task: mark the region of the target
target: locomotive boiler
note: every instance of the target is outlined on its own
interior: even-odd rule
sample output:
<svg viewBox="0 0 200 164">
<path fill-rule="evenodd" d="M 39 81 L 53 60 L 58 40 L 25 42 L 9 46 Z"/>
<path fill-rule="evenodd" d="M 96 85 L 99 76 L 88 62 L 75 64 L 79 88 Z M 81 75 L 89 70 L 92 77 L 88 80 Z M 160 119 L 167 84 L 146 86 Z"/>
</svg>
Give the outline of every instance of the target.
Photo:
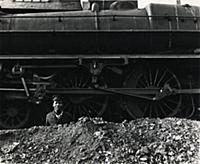
<svg viewBox="0 0 200 164">
<path fill-rule="evenodd" d="M 174 116 L 191 117 L 198 110 L 200 87 L 199 71 L 200 55 L 200 7 L 187 5 L 176 5 L 150 4 L 143 9 L 138 9 L 136 1 L 90 0 L 86 1 L 68 0 L 1 0 L 0 23 L 0 93 L 1 98 L 0 119 L 0 127 L 5 128 L 20 128 L 28 125 L 33 120 L 33 124 L 51 109 L 48 105 L 53 95 L 61 95 L 65 100 L 65 111 L 70 112 L 75 119 L 84 116 L 97 117 L 95 116 L 113 117 L 113 115 L 126 116 L 131 119 L 145 117 L 165 117 Z"/>
</svg>

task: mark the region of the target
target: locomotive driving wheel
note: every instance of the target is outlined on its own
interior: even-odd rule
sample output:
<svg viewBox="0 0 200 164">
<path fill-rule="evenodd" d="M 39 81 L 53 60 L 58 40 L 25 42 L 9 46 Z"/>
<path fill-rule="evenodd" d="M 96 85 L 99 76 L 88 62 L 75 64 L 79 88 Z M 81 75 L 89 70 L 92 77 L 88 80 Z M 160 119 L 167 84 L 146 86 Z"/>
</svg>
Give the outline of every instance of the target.
<svg viewBox="0 0 200 164">
<path fill-rule="evenodd" d="M 65 106 L 64 105 L 64 110 L 72 114 L 73 118 L 76 119 L 80 117 L 85 116 L 93 117 L 102 116 L 106 109 L 108 102 L 108 96 L 103 95 L 89 94 L 83 94 L 82 95 L 81 90 L 79 94 L 70 95 L 66 97 Z M 67 73 L 63 79 L 64 86 L 67 88 L 78 89 L 83 89 L 81 88 L 87 89 L 91 88 L 91 78 L 89 74 L 89 73 L 83 71 L 77 70 L 73 71 L 70 71 L 70 73 Z M 106 86 L 105 82 L 101 80 L 100 85 L 102 86 Z"/>
<path fill-rule="evenodd" d="M 0 127 L 6 129 L 12 129 L 24 127 L 28 122 L 30 117 L 30 106 L 28 106 L 27 102 L 26 102 L 23 100 L 7 100 L 1 105 L 0 114 Z"/>
<path fill-rule="evenodd" d="M 180 109 L 181 104 L 182 100 L 182 96 L 180 95 L 176 95 L 170 94 L 172 95 L 167 95 L 159 99 L 155 100 L 145 99 L 139 98 L 123 97 L 122 101 L 122 105 L 123 107 L 128 113 L 132 118 L 154 117 L 161 117 L 161 118 L 165 117 L 174 116 Z M 180 89 L 181 87 L 180 83 L 178 79 L 175 74 L 171 72 L 167 69 L 154 68 L 150 67 L 152 68 L 145 68 L 135 69 L 124 83 L 124 87 L 127 88 L 140 88 L 151 89 L 162 88 L 167 85 L 171 87 L 172 88 Z"/>
</svg>

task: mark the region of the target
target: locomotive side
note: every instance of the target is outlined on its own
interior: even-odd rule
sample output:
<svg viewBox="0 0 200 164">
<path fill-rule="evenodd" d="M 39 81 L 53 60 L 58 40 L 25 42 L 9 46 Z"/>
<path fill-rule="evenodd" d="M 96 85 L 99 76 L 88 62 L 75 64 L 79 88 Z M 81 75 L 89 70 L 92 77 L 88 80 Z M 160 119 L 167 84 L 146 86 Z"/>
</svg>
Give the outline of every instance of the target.
<svg viewBox="0 0 200 164">
<path fill-rule="evenodd" d="M 1 50 L 2 54 L 25 54 L 29 55 L 48 54 L 53 51 L 57 54 L 111 54 L 157 53 L 161 53 L 165 51 L 169 51 L 182 50 L 183 52 L 191 50 L 192 51 L 200 46 L 199 37 L 199 27 L 200 25 L 198 20 L 199 14 L 199 7 L 190 7 L 167 5 L 151 4 L 144 9 L 122 10 L 103 10 L 99 12 L 97 11 L 85 10 L 81 11 L 53 12 L 21 14 L 14 14 L 2 16 L 1 26 L 1 31 L 3 31 L 1 41 Z"/>
<path fill-rule="evenodd" d="M 200 7 L 185 5 L 174 5 L 152 4 L 143 9 L 137 9 L 131 1 L 120 1 L 114 2 L 108 1 L 108 5 L 102 5 L 102 1 L 88 1 L 84 11 L 77 6 L 77 11 L 73 8 L 63 8 L 59 11 L 55 7 L 52 11 L 44 9 L 35 11 L 30 10 L 26 13 L 20 13 L 14 14 L 8 10 L 4 10 L 0 18 L 0 33 L 1 89 L 1 108 L 0 125 L 4 128 L 17 128 L 25 126 L 29 120 L 30 113 L 37 109 L 30 108 L 38 108 L 38 113 L 46 113 L 43 104 L 48 103 L 52 95 L 57 94 L 65 97 L 65 110 L 71 113 L 75 119 L 82 116 L 99 116 L 112 117 L 113 113 L 109 111 L 110 103 L 114 100 L 118 99 L 119 104 L 114 103 L 119 109 L 115 111 L 116 115 L 125 115 L 121 113 L 127 112 L 130 118 L 151 117 L 159 117 L 176 116 L 181 113 L 185 118 L 193 115 L 198 107 L 200 89 L 199 74 L 200 20 Z"/>
</svg>

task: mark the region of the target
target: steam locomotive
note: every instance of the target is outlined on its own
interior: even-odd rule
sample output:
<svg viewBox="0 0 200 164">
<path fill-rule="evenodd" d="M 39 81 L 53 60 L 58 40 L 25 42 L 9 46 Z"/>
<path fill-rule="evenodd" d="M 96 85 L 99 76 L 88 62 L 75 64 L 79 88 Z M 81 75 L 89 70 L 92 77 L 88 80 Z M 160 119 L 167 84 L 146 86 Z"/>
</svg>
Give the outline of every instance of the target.
<svg viewBox="0 0 200 164">
<path fill-rule="evenodd" d="M 96 116 L 110 117 L 114 115 L 125 116 L 131 119 L 145 117 L 164 117 L 175 116 L 190 117 L 194 115 L 199 105 L 200 81 L 199 71 L 200 59 L 200 7 L 187 5 L 176 5 L 150 4 L 142 9 L 137 9 L 137 2 L 133 0 L 84 0 L 80 1 L 76 0 L 0 0 L 0 79 L 0 124 L 1 128 L 19 128 L 27 126 L 31 121 L 35 123 L 50 110 L 51 99 L 52 95 L 61 95 L 65 101 L 65 111 L 70 112 L 75 119 L 84 116 L 98 117 Z"/>
</svg>

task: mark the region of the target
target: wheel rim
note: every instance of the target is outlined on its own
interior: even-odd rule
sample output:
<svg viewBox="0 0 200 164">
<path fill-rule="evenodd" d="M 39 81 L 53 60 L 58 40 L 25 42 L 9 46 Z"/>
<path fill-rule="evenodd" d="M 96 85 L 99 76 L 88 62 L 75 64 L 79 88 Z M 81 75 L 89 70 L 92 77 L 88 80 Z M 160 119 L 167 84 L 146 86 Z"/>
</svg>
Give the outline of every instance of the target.
<svg viewBox="0 0 200 164">
<path fill-rule="evenodd" d="M 182 100 L 182 96 L 180 95 L 171 95 L 159 100 L 155 101 L 140 99 L 136 99 L 125 97 L 123 99 L 123 105 L 124 107 L 132 118 L 149 117 L 167 117 L 174 116 L 179 111 L 181 104 Z M 131 88 L 131 87 L 140 88 L 161 88 L 165 86 L 168 83 L 171 88 L 181 89 L 181 87 L 180 83 L 175 74 L 166 69 L 150 68 L 152 69 L 140 69 L 138 72 L 134 71 L 124 83 L 124 87 Z"/>
<path fill-rule="evenodd" d="M 73 118 L 76 119 L 80 117 L 85 116 L 93 117 L 102 116 L 106 109 L 108 101 L 108 96 L 102 95 L 83 95 L 79 94 L 81 95 L 75 95 L 67 96 L 66 99 L 65 103 L 64 110 L 72 114 Z M 70 73 L 66 74 L 63 82 L 64 82 L 66 88 L 91 88 L 91 79 L 88 73 L 78 70 L 80 71 L 71 71 Z M 105 85 L 104 81 L 101 81 L 100 84 L 105 86 Z"/>
<path fill-rule="evenodd" d="M 27 123 L 29 119 L 30 113 L 30 107 L 28 107 L 26 102 L 18 100 L 14 101 L 15 100 L 9 100 L 11 101 L 6 101 L 6 102 L 2 104 L 2 106 L 0 110 L 0 126 L 5 129 L 11 129 L 24 127 Z"/>
</svg>

